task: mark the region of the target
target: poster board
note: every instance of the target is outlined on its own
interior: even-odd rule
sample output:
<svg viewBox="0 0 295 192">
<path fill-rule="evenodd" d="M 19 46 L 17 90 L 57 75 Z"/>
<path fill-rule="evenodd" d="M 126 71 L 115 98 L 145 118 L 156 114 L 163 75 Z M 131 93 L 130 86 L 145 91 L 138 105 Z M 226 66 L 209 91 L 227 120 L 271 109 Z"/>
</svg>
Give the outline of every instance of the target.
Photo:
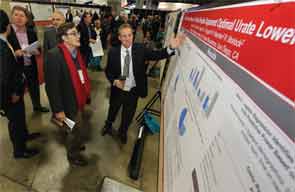
<svg viewBox="0 0 295 192">
<path fill-rule="evenodd" d="M 170 39 L 174 34 L 177 28 L 179 23 L 178 20 L 180 18 L 178 18 L 181 13 L 180 11 L 173 11 L 175 12 L 168 13 L 166 17 L 165 26 L 165 34 L 164 43 L 163 47 L 167 47 Z M 162 59 L 164 60 L 158 61 L 161 63 L 160 74 L 160 81 L 162 82 L 166 75 L 172 73 L 168 73 L 164 70 L 166 70 L 166 68 L 171 71 L 174 67 L 172 66 L 168 68 L 169 67 L 165 65 L 171 65 L 169 64 L 174 62 L 167 63 L 167 59 Z M 164 89 L 166 88 L 164 84 Z M 169 78 L 168 76 L 167 78 Z"/>
<path fill-rule="evenodd" d="M 10 4 L 10 9 L 11 9 L 15 6 L 20 6 L 25 8 L 29 10 L 30 10 L 29 7 L 29 3 L 17 2 L 12 2 L 8 3 Z"/>
<path fill-rule="evenodd" d="M 9 2 L 11 10 L 15 5 L 21 6 L 29 10 L 30 11 L 32 11 L 32 13 L 34 16 L 34 21 L 47 21 L 50 16 L 51 16 L 53 12 L 52 5 L 48 5 L 35 3 L 31 3 L 15 2 Z"/>
<path fill-rule="evenodd" d="M 39 4 L 35 3 L 30 3 L 32 12 L 34 16 L 34 21 L 45 21 L 50 20 L 49 18 L 51 17 L 53 12 L 53 8 L 52 5 Z"/>
<path fill-rule="evenodd" d="M 187 36 L 186 41 L 179 49 L 175 57 L 175 69 L 171 72 L 163 102 L 162 109 L 164 114 L 162 119 L 163 129 L 163 160 L 160 168 L 163 172 L 160 191 L 169 192 L 189 191 L 200 192 L 295 192 L 295 186 L 295 79 L 295 52 L 295 16 L 292 12 L 295 8 L 295 1 L 282 1 L 268 0 L 194 11 L 193 9 L 184 12 L 180 30 Z"/>
</svg>

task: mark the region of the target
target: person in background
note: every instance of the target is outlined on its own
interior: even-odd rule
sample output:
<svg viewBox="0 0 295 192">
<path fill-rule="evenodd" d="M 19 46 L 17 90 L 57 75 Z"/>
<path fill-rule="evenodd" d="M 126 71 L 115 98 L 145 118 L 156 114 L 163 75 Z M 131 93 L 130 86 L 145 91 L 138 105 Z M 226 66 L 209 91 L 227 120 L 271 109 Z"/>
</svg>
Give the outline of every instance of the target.
<svg viewBox="0 0 295 192">
<path fill-rule="evenodd" d="M 143 32 L 142 27 L 143 26 L 139 25 L 137 27 L 137 32 L 135 36 L 134 42 L 137 43 L 143 43 L 144 39 L 144 35 Z"/>
<path fill-rule="evenodd" d="M 152 39 L 151 32 L 147 31 L 143 43 L 145 47 L 145 48 L 153 50 L 155 50 L 156 46 L 155 47 L 155 43 Z M 147 61 L 145 62 L 149 65 L 147 65 L 146 74 L 149 76 L 151 76 L 152 68 L 153 70 L 154 66 L 159 62 L 154 60 L 152 61 Z"/>
<path fill-rule="evenodd" d="M 147 18 L 148 19 L 145 19 L 143 23 L 142 22 L 142 26 L 144 35 L 145 38 L 147 32 L 150 31 L 152 31 L 152 25 L 153 17 L 152 15 L 148 15 Z"/>
<path fill-rule="evenodd" d="M 73 14 L 71 13 L 71 9 L 69 8 L 66 13 L 65 17 L 65 21 L 68 22 L 73 22 Z"/>
<path fill-rule="evenodd" d="M 99 18 L 94 21 L 95 26 L 94 28 L 97 35 L 96 46 L 99 50 L 97 50 L 99 53 L 99 55 L 93 55 L 93 56 L 90 60 L 90 67 L 94 69 L 94 70 L 98 70 L 98 71 L 102 70 L 102 67 L 100 66 L 101 56 L 103 56 L 103 49 L 101 39 L 102 30 L 101 25 L 100 19 Z"/>
<path fill-rule="evenodd" d="M 99 19 L 99 16 L 95 10 L 92 17 L 92 23 L 95 24 L 95 21 Z"/>
<path fill-rule="evenodd" d="M 38 41 L 36 32 L 30 28 L 27 28 L 26 25 L 28 21 L 28 11 L 24 8 L 20 6 L 14 6 L 12 9 L 12 16 L 11 14 L 12 23 L 11 32 L 8 37 L 8 41 L 12 46 L 15 52 L 16 57 L 19 64 L 23 66 L 26 79 L 28 86 L 31 99 L 33 106 L 33 110 L 36 112 L 49 112 L 48 108 L 41 106 L 40 97 L 40 92 L 38 74 L 37 64 L 35 56 L 40 54 L 40 50 L 35 50 L 33 54 L 29 54 L 24 51 L 23 52 L 23 48 L 37 41 Z"/>
<path fill-rule="evenodd" d="M 111 37 L 110 42 L 111 40 L 111 45 L 115 47 L 115 46 L 119 46 L 120 44 L 120 42 L 118 38 L 118 31 L 119 27 L 123 24 L 127 24 L 128 22 L 128 16 L 126 14 L 122 13 L 114 20 L 113 21 L 111 27 Z"/>
<path fill-rule="evenodd" d="M 92 17 L 90 13 L 89 12 L 85 12 L 82 16 L 82 17 L 81 21 L 77 27 L 77 28 L 80 33 L 80 50 L 84 58 L 87 67 L 90 60 L 92 53 L 91 49 L 89 45 L 91 43 L 95 43 L 96 41 L 96 33 L 93 27 L 91 24 Z"/>
<path fill-rule="evenodd" d="M 73 22 L 77 27 L 78 25 L 81 21 L 81 18 L 78 11 L 76 11 L 76 13 L 73 19 Z"/>
<path fill-rule="evenodd" d="M 129 22 L 128 22 L 131 26 L 133 30 L 133 36 L 135 37 L 136 36 L 137 28 L 138 24 L 136 15 L 132 14 L 134 15 L 131 15 Z"/>
<path fill-rule="evenodd" d="M 143 41 L 144 46 L 149 49 L 154 50 L 156 48 L 155 43 L 152 39 L 152 37 L 151 32 L 147 31 L 146 35 Z"/>
<path fill-rule="evenodd" d="M 164 28 L 165 27 L 161 26 L 158 32 L 156 38 L 156 42 L 155 40 L 156 44 L 156 48 L 162 48 L 163 44 L 164 44 L 165 32 Z"/>
<path fill-rule="evenodd" d="M 97 35 L 97 37 L 101 38 L 100 37 L 100 35 L 102 31 L 100 18 L 97 18 L 94 22 L 94 29 Z"/>
<path fill-rule="evenodd" d="M 43 47 L 43 51 L 44 63 L 48 62 L 46 56 L 48 51 L 49 50 L 56 46 L 58 43 L 59 42 L 57 38 L 57 30 L 60 25 L 64 23 L 65 23 L 65 18 L 62 12 L 58 11 L 55 11 L 52 15 L 51 19 L 52 23 L 52 26 L 46 29 L 45 28 L 44 36 Z"/>
<path fill-rule="evenodd" d="M 13 145 L 13 154 L 15 159 L 22 158 L 29 158 L 36 155 L 40 152 L 35 149 L 29 149 L 26 144 L 26 142 L 37 137 L 40 134 L 29 134 L 27 129 L 25 113 L 24 98 L 24 83 L 23 68 L 16 60 L 13 48 L 8 41 L 7 38 L 11 30 L 8 17 L 6 13 L 0 8 L 0 48 L 1 46 L 0 53 L 0 107 L 4 112 L 8 120 L 8 127 L 10 139 Z"/>
<path fill-rule="evenodd" d="M 48 51 L 47 60 L 44 66 L 45 82 L 46 82 L 45 86 L 51 108 L 53 115 L 53 119 L 57 120 L 62 128 L 65 128 L 64 123 L 67 117 L 76 123 L 72 130 L 66 135 L 66 141 L 67 157 L 70 164 L 74 165 L 83 166 L 87 165 L 86 159 L 82 156 L 81 151 L 85 149 L 82 127 L 83 127 L 83 121 L 82 114 L 85 105 L 90 97 L 90 82 L 85 65 L 79 50 L 80 42 L 80 35 L 75 26 L 74 23 L 64 23 L 58 29 L 58 38 L 61 40 L 58 46 Z"/>
<path fill-rule="evenodd" d="M 101 23 L 102 27 L 101 37 L 102 45 L 103 49 L 107 49 L 108 47 L 108 38 L 111 33 L 111 21 L 112 20 L 108 19 L 108 16 L 104 16 L 106 17 L 103 17 L 102 24 Z"/>
<path fill-rule="evenodd" d="M 161 23 L 160 17 L 159 15 L 155 15 L 153 18 L 151 32 L 152 32 L 151 36 L 152 34 L 152 40 L 154 40 L 155 42 L 157 34 L 159 30 Z"/>
<path fill-rule="evenodd" d="M 166 58 L 173 54 L 175 48 L 179 47 L 182 41 L 182 37 L 172 38 L 169 45 L 169 48 L 162 49 L 157 51 L 145 48 L 142 44 L 137 44 L 133 43 L 133 32 L 132 27 L 128 24 L 124 24 L 119 27 L 119 33 L 118 37 L 122 45 L 116 47 L 112 47 L 108 53 L 108 57 L 106 70 L 105 70 L 107 78 L 111 85 L 111 92 L 109 109 L 106 122 L 101 135 L 112 134 L 112 124 L 114 121 L 121 106 L 123 107 L 122 112 L 122 119 L 119 131 L 119 137 L 122 144 L 127 144 L 127 136 L 128 128 L 132 120 L 136 110 L 138 97 L 147 97 L 147 86 L 146 65 L 145 60 L 158 60 Z"/>
</svg>

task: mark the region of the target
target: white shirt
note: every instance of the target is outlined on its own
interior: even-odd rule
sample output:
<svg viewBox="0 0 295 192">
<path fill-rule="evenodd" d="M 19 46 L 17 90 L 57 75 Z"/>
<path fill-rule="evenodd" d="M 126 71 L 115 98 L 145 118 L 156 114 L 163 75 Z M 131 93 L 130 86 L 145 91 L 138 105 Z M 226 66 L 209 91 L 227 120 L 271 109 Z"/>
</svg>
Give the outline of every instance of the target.
<svg viewBox="0 0 295 192">
<path fill-rule="evenodd" d="M 73 23 L 77 26 L 80 22 L 81 18 L 78 16 L 74 16 L 73 21 Z"/>
<path fill-rule="evenodd" d="M 129 77 L 126 78 L 125 83 L 123 90 L 125 91 L 129 91 L 134 87 L 136 87 L 136 84 L 133 71 L 132 53 L 132 52 L 132 46 L 128 48 L 129 53 L 131 60 L 130 58 L 129 71 Z M 127 49 L 123 46 L 121 46 L 121 75 L 123 75 L 124 64 L 125 57 L 127 53 L 126 52 Z"/>
</svg>

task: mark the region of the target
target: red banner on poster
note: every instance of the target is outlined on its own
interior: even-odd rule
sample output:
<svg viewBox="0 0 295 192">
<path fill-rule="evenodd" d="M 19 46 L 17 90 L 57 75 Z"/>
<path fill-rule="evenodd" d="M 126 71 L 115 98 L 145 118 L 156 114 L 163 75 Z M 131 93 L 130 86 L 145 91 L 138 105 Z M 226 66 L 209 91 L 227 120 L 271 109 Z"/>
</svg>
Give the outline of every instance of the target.
<svg viewBox="0 0 295 192">
<path fill-rule="evenodd" d="M 240 7 L 223 8 L 211 10 L 202 10 L 187 12 L 183 16 L 182 28 L 221 52 L 227 57 L 246 69 L 276 90 L 281 94 L 285 96 L 294 102 L 295 100 L 295 13 L 294 15 L 295 5 L 294 1 L 287 3 L 278 3 L 263 5 L 255 5 Z"/>
</svg>

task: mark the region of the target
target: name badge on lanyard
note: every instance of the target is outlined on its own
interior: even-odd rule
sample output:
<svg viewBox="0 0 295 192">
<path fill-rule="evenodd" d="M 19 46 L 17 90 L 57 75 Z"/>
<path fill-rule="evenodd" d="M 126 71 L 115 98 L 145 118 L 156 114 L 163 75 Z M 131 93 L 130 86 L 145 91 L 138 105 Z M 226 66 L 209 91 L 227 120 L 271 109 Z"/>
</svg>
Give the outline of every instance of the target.
<svg viewBox="0 0 295 192">
<path fill-rule="evenodd" d="M 82 70 L 78 70 L 79 77 L 82 84 L 86 83 L 85 82 L 85 81 Z"/>
</svg>

